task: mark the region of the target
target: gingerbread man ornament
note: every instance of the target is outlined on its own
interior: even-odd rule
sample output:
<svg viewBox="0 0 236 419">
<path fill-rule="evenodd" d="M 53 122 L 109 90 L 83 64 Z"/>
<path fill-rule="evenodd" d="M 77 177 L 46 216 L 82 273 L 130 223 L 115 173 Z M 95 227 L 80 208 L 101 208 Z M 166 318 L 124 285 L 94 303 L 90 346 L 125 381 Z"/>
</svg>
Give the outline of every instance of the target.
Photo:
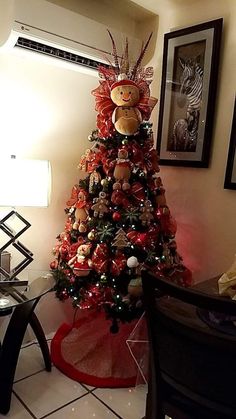
<svg viewBox="0 0 236 419">
<path fill-rule="evenodd" d="M 130 187 L 129 181 L 131 174 L 131 163 L 128 157 L 128 151 L 123 148 L 118 151 L 118 158 L 116 159 L 116 163 L 114 171 L 115 184 L 114 182 L 113 186 L 113 190 L 118 190 L 122 188 L 124 190 L 128 190 Z"/>
</svg>

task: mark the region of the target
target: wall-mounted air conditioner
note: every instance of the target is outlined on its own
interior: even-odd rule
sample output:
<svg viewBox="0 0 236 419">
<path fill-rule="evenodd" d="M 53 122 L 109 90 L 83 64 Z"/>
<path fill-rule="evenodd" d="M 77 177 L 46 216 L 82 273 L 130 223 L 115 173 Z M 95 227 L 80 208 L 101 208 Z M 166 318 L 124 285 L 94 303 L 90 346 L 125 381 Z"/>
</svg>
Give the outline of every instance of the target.
<svg viewBox="0 0 236 419">
<path fill-rule="evenodd" d="M 105 56 L 110 55 L 112 49 L 106 26 L 96 21 L 56 5 L 44 0 L 0 0 L 0 50 L 18 49 L 22 49 L 58 59 L 74 64 L 74 68 L 86 68 L 94 70 L 99 63 L 106 63 Z M 132 37 L 132 50 L 140 51 L 141 41 Z M 124 40 L 126 35 L 118 33 L 109 27 L 115 39 Z M 117 42 L 122 46 L 121 42 Z"/>
</svg>

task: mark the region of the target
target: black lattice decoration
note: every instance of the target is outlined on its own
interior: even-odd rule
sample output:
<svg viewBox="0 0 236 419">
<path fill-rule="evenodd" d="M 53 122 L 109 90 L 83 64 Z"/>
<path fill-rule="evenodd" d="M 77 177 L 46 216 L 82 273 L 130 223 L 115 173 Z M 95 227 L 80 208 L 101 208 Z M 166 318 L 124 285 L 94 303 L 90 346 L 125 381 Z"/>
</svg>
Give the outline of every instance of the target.
<svg viewBox="0 0 236 419">
<path fill-rule="evenodd" d="M 16 266 L 9 272 L 0 266 L 0 273 L 4 276 L 5 280 L 10 280 L 17 279 L 17 275 L 29 264 L 33 261 L 33 253 L 23 245 L 19 240 L 15 240 L 20 236 L 32 225 L 16 211 L 12 210 L 12 211 L 5 216 L 5 217 L 0 220 L 0 229 L 11 238 L 0 248 L 0 254 L 9 246 L 11 245 L 24 256 L 24 259 Z M 12 216 L 17 217 L 24 225 L 24 227 L 20 229 L 16 234 L 13 229 L 8 225 L 6 223 Z"/>
</svg>

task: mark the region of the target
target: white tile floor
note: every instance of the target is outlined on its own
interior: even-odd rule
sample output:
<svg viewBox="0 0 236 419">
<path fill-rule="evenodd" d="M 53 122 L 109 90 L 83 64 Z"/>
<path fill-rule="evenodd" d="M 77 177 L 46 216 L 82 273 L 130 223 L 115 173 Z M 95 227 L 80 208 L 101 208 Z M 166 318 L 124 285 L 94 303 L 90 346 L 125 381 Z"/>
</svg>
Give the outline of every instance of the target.
<svg viewBox="0 0 236 419">
<path fill-rule="evenodd" d="M 144 415 L 145 410 L 146 386 L 142 385 L 129 389 L 106 389 L 87 387 L 70 379 L 59 371 L 53 366 L 52 372 L 45 372 L 41 352 L 37 344 L 33 343 L 22 348 L 18 363 L 13 390 L 12 402 L 10 411 L 7 416 L 0 415 L 0 418 L 21 419 L 37 419 L 41 418 L 56 419 L 118 419 L 141 419 Z"/>
</svg>

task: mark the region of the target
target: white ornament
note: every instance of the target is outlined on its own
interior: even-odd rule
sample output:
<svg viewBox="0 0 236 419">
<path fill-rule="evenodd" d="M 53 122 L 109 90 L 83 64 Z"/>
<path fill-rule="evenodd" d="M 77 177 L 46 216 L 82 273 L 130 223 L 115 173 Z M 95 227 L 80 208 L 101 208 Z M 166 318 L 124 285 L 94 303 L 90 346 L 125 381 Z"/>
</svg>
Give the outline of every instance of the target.
<svg viewBox="0 0 236 419">
<path fill-rule="evenodd" d="M 127 266 L 130 268 L 136 268 L 139 264 L 137 257 L 133 256 L 132 256 L 128 258 L 127 261 Z"/>
</svg>

